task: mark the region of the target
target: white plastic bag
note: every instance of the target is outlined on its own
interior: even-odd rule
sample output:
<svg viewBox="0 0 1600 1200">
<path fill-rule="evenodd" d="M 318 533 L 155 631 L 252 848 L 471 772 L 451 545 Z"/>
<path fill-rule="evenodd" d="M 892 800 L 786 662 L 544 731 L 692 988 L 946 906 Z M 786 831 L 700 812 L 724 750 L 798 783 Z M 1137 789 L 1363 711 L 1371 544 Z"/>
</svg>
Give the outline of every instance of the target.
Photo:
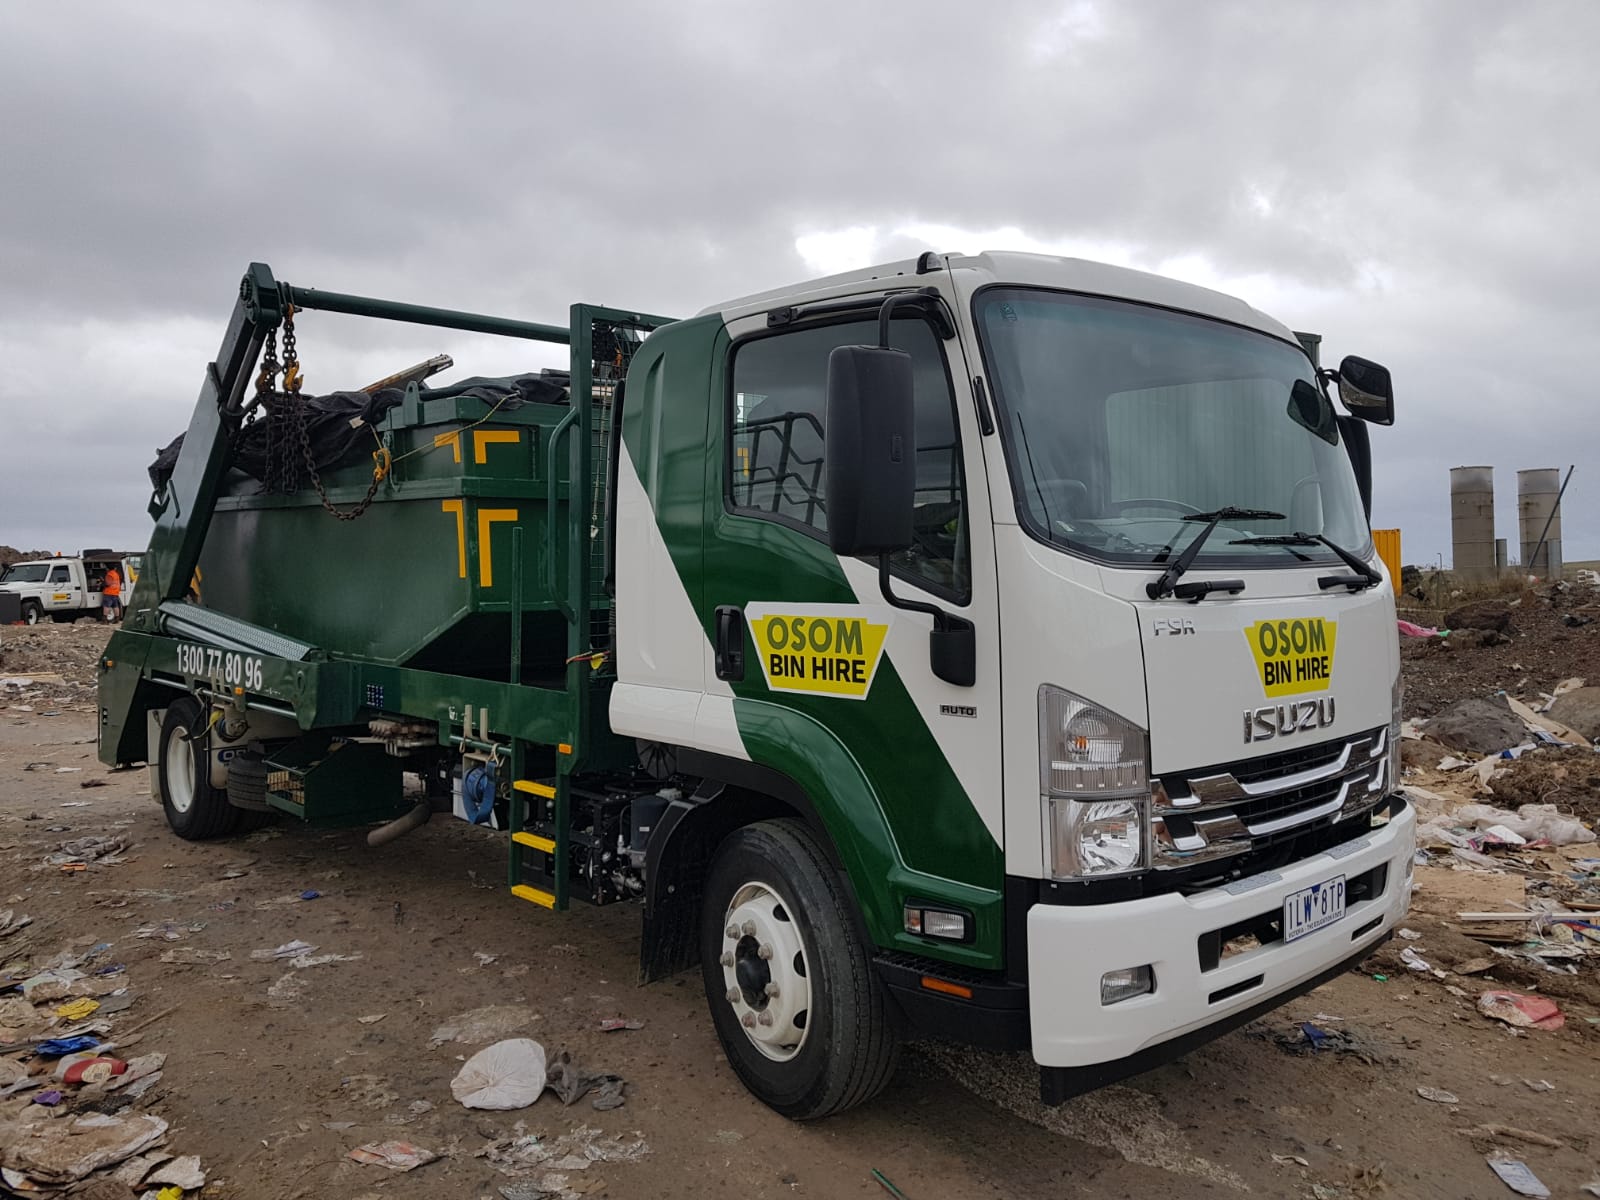
<svg viewBox="0 0 1600 1200">
<path fill-rule="evenodd" d="M 532 1104 L 544 1090 L 546 1082 L 546 1055 L 542 1045 L 530 1039 L 520 1038 L 498 1042 L 472 1056 L 463 1066 L 451 1083 L 452 1094 L 464 1107 L 491 1110 L 518 1109 Z"/>
</svg>

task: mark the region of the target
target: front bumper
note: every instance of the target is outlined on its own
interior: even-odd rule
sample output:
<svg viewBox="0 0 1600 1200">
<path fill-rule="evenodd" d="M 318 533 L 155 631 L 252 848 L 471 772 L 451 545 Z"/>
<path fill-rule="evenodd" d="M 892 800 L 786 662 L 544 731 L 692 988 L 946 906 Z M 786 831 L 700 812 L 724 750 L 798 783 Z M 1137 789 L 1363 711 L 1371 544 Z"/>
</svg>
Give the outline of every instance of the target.
<svg viewBox="0 0 1600 1200">
<path fill-rule="evenodd" d="M 1032 905 L 1027 918 L 1030 1026 L 1033 1057 L 1044 1068 L 1087 1068 L 1084 1086 L 1095 1086 L 1153 1066 L 1309 988 L 1385 940 L 1409 909 L 1416 815 L 1403 801 L 1386 825 L 1284 868 L 1193 895 L 1170 894 L 1106 906 Z M 1381 894 L 1349 902 L 1343 919 L 1287 944 L 1276 940 L 1207 966 L 1201 941 L 1209 935 L 1281 912 L 1286 896 L 1341 874 L 1353 881 L 1387 866 Z M 1156 988 L 1150 994 L 1108 1006 L 1101 1004 L 1100 981 L 1104 973 L 1145 964 L 1153 967 Z"/>
</svg>

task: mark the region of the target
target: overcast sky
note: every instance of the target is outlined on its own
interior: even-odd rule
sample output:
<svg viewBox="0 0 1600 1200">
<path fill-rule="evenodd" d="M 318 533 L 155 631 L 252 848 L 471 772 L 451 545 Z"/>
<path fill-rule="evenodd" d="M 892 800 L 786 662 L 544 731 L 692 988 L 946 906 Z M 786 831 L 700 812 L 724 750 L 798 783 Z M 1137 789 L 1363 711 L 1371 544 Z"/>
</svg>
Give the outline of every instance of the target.
<svg viewBox="0 0 1600 1200">
<path fill-rule="evenodd" d="M 1296 328 L 1322 331 L 1326 356 L 1361 353 L 1392 367 L 1401 414 L 1394 430 L 1375 430 L 1376 525 L 1402 527 L 1408 562 L 1450 561 L 1448 468 L 1482 463 L 1496 468 L 1498 531 L 1516 549 L 1516 470 L 1578 464 L 1563 510 L 1566 559 L 1600 558 L 1600 438 L 1591 355 L 1600 323 L 1600 4 L 1170 2 L 664 3 L 585 5 L 379 2 L 236 4 L 169 0 L 158 5 L 8 3 L 0 10 L 0 544 L 61 549 L 148 541 L 146 463 L 187 421 L 246 263 L 259 258 L 293 283 L 564 323 L 567 304 L 582 299 L 670 315 L 827 272 L 931 250 L 1037 249 L 1140 266 L 1231 291 Z M 300 328 L 311 390 L 358 385 L 433 352 L 485 353 L 471 338 L 368 327 L 310 314 Z M 564 361 L 549 348 L 496 346 L 472 365 L 500 370 Z"/>
</svg>

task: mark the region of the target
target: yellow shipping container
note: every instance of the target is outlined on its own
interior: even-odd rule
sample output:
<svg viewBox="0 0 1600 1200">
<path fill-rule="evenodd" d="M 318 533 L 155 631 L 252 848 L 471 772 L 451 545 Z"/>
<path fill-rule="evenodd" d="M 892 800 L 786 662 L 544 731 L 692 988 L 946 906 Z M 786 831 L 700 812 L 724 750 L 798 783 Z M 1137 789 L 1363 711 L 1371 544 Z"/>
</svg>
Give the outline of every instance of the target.
<svg viewBox="0 0 1600 1200">
<path fill-rule="evenodd" d="M 1400 587 L 1401 569 L 1401 531 L 1397 529 L 1373 529 L 1372 534 L 1376 551 L 1388 569 L 1393 587 L 1398 592 Z"/>
</svg>

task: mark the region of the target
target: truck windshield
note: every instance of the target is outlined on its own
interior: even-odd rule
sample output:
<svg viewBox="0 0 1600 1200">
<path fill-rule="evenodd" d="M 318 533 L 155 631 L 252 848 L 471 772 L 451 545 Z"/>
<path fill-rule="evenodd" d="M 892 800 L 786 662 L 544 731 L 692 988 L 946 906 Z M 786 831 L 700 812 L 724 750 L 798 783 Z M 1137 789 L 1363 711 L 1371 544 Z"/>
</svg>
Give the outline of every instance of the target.
<svg viewBox="0 0 1600 1200">
<path fill-rule="evenodd" d="M 1352 467 L 1340 440 L 1331 405 L 1317 385 L 1310 361 L 1299 348 L 1270 336 L 1220 322 L 1133 303 L 1033 289 L 1000 287 L 982 290 L 975 301 L 976 318 L 1004 432 L 1022 524 L 1049 542 L 1102 561 L 1144 565 L 1169 561 L 1202 527 L 1184 517 L 1226 508 L 1267 510 L 1284 516 L 1222 522 L 1196 559 L 1195 566 L 1273 566 L 1334 559 L 1327 547 L 1236 540 L 1289 533 L 1319 534 L 1361 554 L 1371 542 Z"/>
<path fill-rule="evenodd" d="M 25 563 L 8 566 L 0 576 L 0 583 L 33 583 L 44 582 L 47 578 L 50 565 L 43 563 Z"/>
</svg>

